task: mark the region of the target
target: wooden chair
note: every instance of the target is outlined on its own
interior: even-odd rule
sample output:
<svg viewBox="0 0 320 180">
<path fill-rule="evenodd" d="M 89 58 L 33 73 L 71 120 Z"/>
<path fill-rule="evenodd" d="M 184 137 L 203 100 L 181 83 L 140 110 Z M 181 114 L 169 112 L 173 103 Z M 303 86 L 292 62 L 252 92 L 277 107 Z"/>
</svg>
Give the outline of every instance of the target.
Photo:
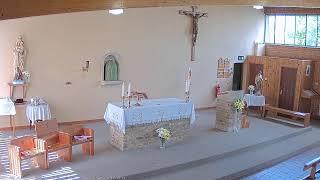
<svg viewBox="0 0 320 180">
<path fill-rule="evenodd" d="M 81 144 L 82 146 L 82 151 L 84 154 L 88 154 L 92 156 L 94 155 L 94 130 L 89 128 L 84 128 L 83 125 L 75 125 L 67 127 L 61 131 L 68 134 L 72 137 L 72 146 L 79 145 Z"/>
<path fill-rule="evenodd" d="M 72 149 L 72 145 L 71 147 L 72 142 L 72 138 L 67 134 L 63 132 L 59 132 L 58 129 L 58 125 L 57 120 L 50 120 L 46 121 L 36 122 L 35 126 L 36 134 L 37 137 L 45 142 L 45 148 L 47 152 L 46 154 L 48 157 L 48 153 L 53 152 L 57 152 L 59 158 L 61 158 L 65 160 L 66 161 L 71 161 Z"/>
<path fill-rule="evenodd" d="M 306 163 L 304 166 L 303 170 L 305 171 L 311 168 L 311 171 L 309 176 L 304 179 L 315 179 L 315 175 L 320 171 L 318 169 L 317 171 L 317 166 L 320 162 L 320 157 L 317 158 L 311 161 Z"/>
<path fill-rule="evenodd" d="M 11 140 L 10 144 L 8 148 L 9 154 L 9 162 L 10 166 L 9 167 L 11 174 L 12 174 L 21 178 L 23 177 L 23 175 L 21 167 L 21 162 L 24 160 L 28 159 L 32 159 L 35 164 L 39 166 L 39 168 L 44 169 L 48 169 L 48 159 L 46 154 L 45 143 L 43 140 L 37 139 L 31 136 L 23 136 L 25 137 L 18 138 Z"/>
</svg>

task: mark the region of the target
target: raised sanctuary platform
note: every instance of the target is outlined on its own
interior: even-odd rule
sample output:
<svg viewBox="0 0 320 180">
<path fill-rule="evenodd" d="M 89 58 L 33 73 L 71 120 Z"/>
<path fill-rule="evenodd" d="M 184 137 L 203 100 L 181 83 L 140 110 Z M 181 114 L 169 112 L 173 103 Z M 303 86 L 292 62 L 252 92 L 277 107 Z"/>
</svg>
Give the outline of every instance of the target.
<svg viewBox="0 0 320 180">
<path fill-rule="evenodd" d="M 280 153 L 290 154 L 293 150 L 311 145 L 316 141 L 309 139 L 317 136 L 307 134 L 314 132 L 320 133 L 318 129 L 296 127 L 259 119 L 254 117 L 250 117 L 251 125 L 250 129 L 243 129 L 238 133 L 228 132 L 224 132 L 213 129 L 214 125 L 212 119 L 215 119 L 215 110 L 197 111 L 197 119 L 195 123 L 191 128 L 191 136 L 178 143 L 168 144 L 166 149 L 160 149 L 158 144 L 154 144 L 147 146 L 143 149 L 135 150 L 130 150 L 123 152 L 113 147 L 107 142 L 110 140 L 109 131 L 104 122 L 88 124 L 87 126 L 95 130 L 95 156 L 91 157 L 85 157 L 81 155 L 81 148 L 75 149 L 74 150 L 72 163 L 61 161 L 51 162 L 51 167 L 49 171 L 45 171 L 37 169 L 31 169 L 27 171 L 29 179 L 54 178 L 61 178 L 68 177 L 84 179 L 115 179 L 125 177 L 128 179 L 165 179 L 166 174 L 190 168 L 201 166 L 213 162 L 218 163 L 217 166 L 209 171 L 211 178 L 220 178 L 254 167 L 258 164 L 269 161 Z M 303 136 L 304 141 L 294 141 L 295 146 L 291 146 L 285 151 L 280 151 L 276 148 L 277 153 L 270 155 L 258 156 L 263 159 L 258 160 L 251 163 L 243 163 L 235 168 L 226 168 L 223 160 L 236 156 L 240 156 L 244 153 L 249 153 L 252 157 L 257 150 L 266 148 L 279 142 L 284 142 L 295 137 L 299 137 Z M 1 135 L 0 141 L 1 153 L 0 155 L 2 168 L 0 178 L 8 177 L 7 170 L 6 153 L 5 144 L 10 133 Z M 28 133 L 31 134 L 29 130 L 16 132 L 20 135 Z M 54 155 L 51 155 L 51 161 L 55 161 Z M 199 178 L 205 174 L 198 174 Z M 194 179 L 191 175 L 188 179 Z M 249 159 L 245 155 L 244 159 Z M 26 167 L 31 164 L 25 164 Z M 179 179 L 179 176 L 173 179 Z"/>
</svg>

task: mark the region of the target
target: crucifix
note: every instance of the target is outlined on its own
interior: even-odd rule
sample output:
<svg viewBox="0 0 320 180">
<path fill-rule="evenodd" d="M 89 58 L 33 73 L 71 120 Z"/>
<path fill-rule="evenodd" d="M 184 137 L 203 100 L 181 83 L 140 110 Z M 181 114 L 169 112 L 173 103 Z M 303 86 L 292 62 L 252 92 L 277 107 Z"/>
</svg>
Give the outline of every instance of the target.
<svg viewBox="0 0 320 180">
<path fill-rule="evenodd" d="M 186 15 L 192 18 L 192 42 L 191 57 L 191 61 L 195 61 L 195 51 L 197 39 L 198 33 L 198 22 L 200 18 L 204 17 L 208 17 L 208 13 L 197 12 L 197 6 L 192 6 L 192 11 L 187 11 L 181 10 L 180 9 L 179 14 L 184 15 Z"/>
</svg>

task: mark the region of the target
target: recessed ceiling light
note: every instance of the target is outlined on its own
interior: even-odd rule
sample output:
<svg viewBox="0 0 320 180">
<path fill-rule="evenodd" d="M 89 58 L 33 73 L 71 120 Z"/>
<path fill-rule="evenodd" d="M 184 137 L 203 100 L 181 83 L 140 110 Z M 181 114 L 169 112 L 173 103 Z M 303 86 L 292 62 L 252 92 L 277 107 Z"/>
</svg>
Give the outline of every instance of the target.
<svg viewBox="0 0 320 180">
<path fill-rule="evenodd" d="M 252 7 L 255 9 L 259 9 L 258 10 L 265 8 L 263 6 L 257 5 Z"/>
<path fill-rule="evenodd" d="M 124 10 L 122 9 L 113 9 L 109 10 L 109 13 L 115 15 L 119 15 L 124 13 Z"/>
</svg>

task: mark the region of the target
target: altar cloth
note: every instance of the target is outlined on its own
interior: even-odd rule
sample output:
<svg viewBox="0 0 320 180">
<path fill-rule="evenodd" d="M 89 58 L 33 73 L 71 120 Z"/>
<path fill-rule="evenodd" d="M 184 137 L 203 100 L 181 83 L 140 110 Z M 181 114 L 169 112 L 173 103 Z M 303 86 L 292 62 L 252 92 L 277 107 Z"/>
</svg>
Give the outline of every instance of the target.
<svg viewBox="0 0 320 180">
<path fill-rule="evenodd" d="M 265 106 L 265 96 L 259 96 L 247 94 L 245 94 L 244 96 L 244 100 L 246 103 L 248 108 L 249 107 L 253 106 L 258 107 Z"/>
<path fill-rule="evenodd" d="M 32 125 L 34 125 L 34 122 L 37 120 L 50 120 L 51 118 L 51 112 L 48 104 L 46 103 L 41 103 L 43 104 L 35 105 L 28 104 L 26 108 L 26 115 L 28 120 L 32 122 Z"/>
<path fill-rule="evenodd" d="M 190 124 L 194 123 L 195 119 L 195 110 L 194 105 L 190 102 L 185 102 L 185 100 L 174 98 L 168 98 L 164 99 L 143 100 L 140 104 L 143 106 L 133 106 L 129 108 L 121 108 L 121 103 L 109 103 L 107 106 L 104 117 L 107 123 L 111 123 L 112 122 L 117 125 L 119 129 L 121 129 L 125 134 L 125 128 L 129 126 L 134 125 L 149 123 L 155 123 L 163 121 L 179 120 L 185 118 L 190 118 Z M 135 102 L 131 103 L 134 104 Z"/>
<path fill-rule="evenodd" d="M 5 99 L 0 99 L 0 116 L 2 115 L 4 116 L 15 115 L 16 113 L 15 105 L 14 104 L 10 99 L 4 98 Z"/>
</svg>

